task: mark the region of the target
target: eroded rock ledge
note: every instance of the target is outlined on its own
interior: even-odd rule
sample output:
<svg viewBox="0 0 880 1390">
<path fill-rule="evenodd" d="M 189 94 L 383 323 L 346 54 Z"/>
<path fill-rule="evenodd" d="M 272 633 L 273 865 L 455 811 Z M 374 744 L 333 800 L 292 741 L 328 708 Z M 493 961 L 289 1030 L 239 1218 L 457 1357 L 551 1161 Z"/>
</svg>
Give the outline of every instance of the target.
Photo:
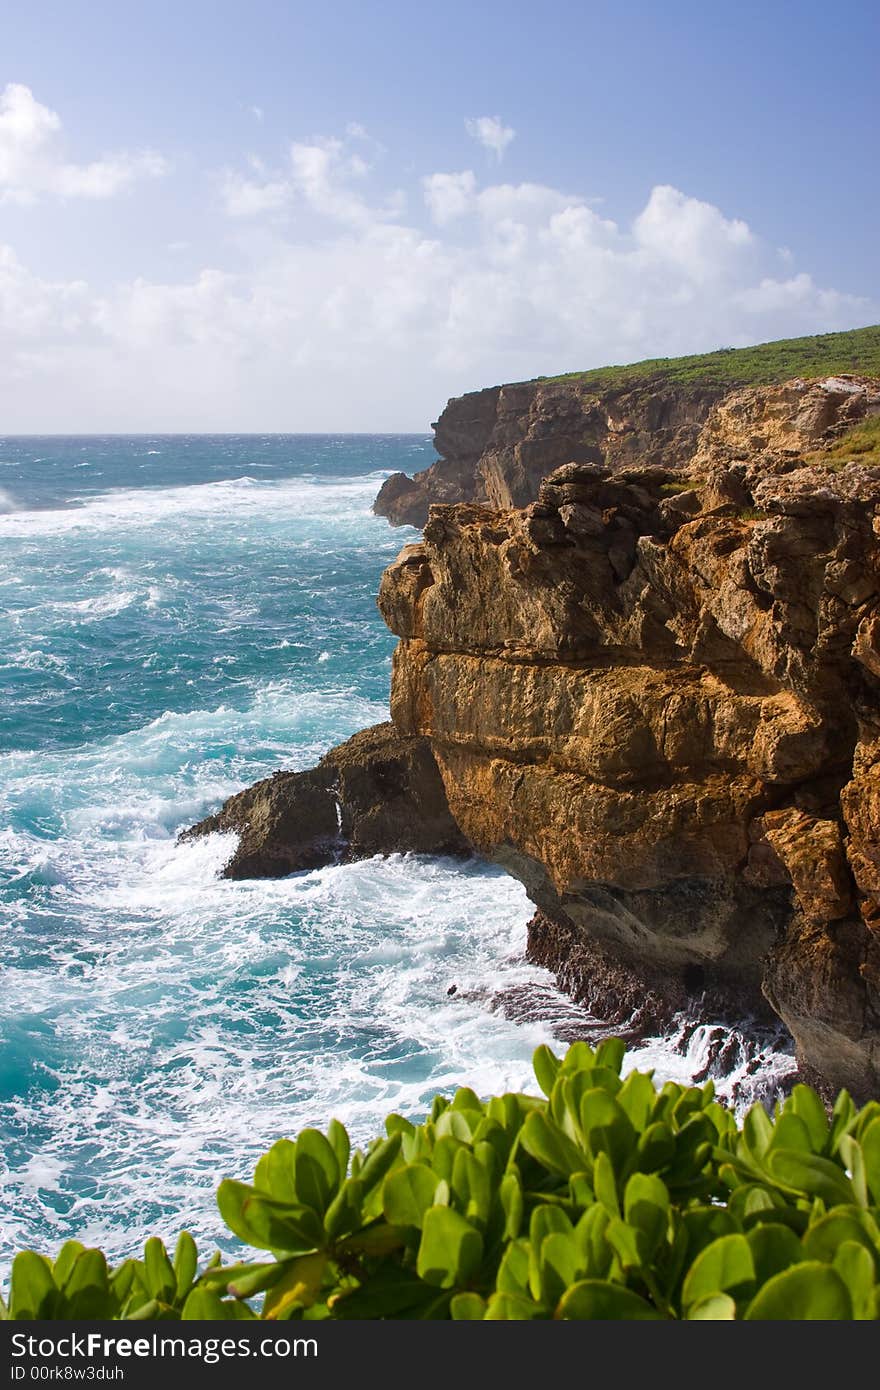
<svg viewBox="0 0 880 1390">
<path fill-rule="evenodd" d="M 420 736 L 400 735 L 389 722 L 362 731 L 328 753 L 316 768 L 300 772 L 281 771 L 228 799 L 219 811 L 181 834 L 181 841 L 216 832 L 236 832 L 240 839 L 223 871 L 225 877 L 241 879 L 275 877 L 343 861 L 396 852 L 465 854 L 471 850 L 449 813 L 443 785 L 428 742 Z"/>
<path fill-rule="evenodd" d="M 880 1095 L 880 469 L 822 459 L 822 449 L 848 425 L 880 410 L 880 382 L 848 379 L 735 392 L 711 412 L 684 479 L 662 469 L 566 464 L 542 482 L 535 502 L 518 511 L 466 505 L 432 507 L 421 545 L 408 546 L 382 579 L 379 607 L 400 641 L 394 663 L 391 716 L 400 732 L 429 738 L 455 820 L 471 844 L 521 879 L 539 910 L 532 953 L 548 962 L 548 928 L 583 950 L 627 1002 L 628 979 L 661 1005 L 705 992 L 757 1011 L 767 1001 L 791 1029 L 803 1061 L 835 1085 Z"/>
</svg>

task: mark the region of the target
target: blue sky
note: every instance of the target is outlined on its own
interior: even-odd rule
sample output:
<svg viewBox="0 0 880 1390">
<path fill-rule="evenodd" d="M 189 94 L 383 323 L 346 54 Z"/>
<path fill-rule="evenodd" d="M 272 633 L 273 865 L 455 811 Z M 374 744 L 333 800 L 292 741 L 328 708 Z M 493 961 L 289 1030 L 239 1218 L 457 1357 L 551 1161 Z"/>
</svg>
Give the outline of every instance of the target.
<svg viewBox="0 0 880 1390">
<path fill-rule="evenodd" d="M 221 3 L 79 3 L 0 6 L 0 419 L 4 431 L 215 429 L 272 430 L 425 429 L 450 395 L 502 380 L 865 324 L 880 319 L 877 163 L 879 8 L 861 0 L 839 13 L 816 3 L 706 4 L 630 0 L 534 5 Z"/>
</svg>

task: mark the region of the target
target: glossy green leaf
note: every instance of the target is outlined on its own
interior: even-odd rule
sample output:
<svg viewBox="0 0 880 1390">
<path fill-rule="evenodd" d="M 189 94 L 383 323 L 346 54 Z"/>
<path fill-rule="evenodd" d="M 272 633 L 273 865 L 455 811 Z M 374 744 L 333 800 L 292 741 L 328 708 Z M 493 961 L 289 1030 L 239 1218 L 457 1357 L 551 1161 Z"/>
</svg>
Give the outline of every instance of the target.
<svg viewBox="0 0 880 1390">
<path fill-rule="evenodd" d="M 394 1170 L 384 1181 L 382 1192 L 383 1210 L 386 1220 L 393 1225 L 421 1228 L 425 1212 L 433 1203 L 439 1179 L 429 1166 L 421 1163 L 412 1163 Z"/>
<path fill-rule="evenodd" d="M 754 1226 L 748 1233 L 746 1238 L 753 1257 L 756 1279 L 759 1286 L 790 1266 L 804 1260 L 804 1249 L 800 1240 L 789 1227 L 773 1222 L 766 1222 Z"/>
<path fill-rule="evenodd" d="M 635 1173 L 628 1180 L 624 1193 L 624 1217 L 627 1224 L 638 1229 L 642 1237 L 640 1244 L 644 1259 L 651 1259 L 666 1235 L 670 1203 L 669 1193 L 663 1181 L 654 1175 Z"/>
<path fill-rule="evenodd" d="M 601 1089 L 592 1089 L 581 1098 L 579 1116 L 580 1126 L 589 1151 L 595 1158 L 600 1152 L 607 1153 L 615 1167 L 623 1167 L 636 1145 L 637 1140 L 634 1128 L 626 1113 L 614 1098 Z"/>
<path fill-rule="evenodd" d="M 88 1320 L 112 1317 L 116 1311 L 115 1301 L 110 1295 L 107 1264 L 103 1253 L 95 1249 L 85 1249 L 77 1258 L 70 1271 L 63 1290 L 64 1300 L 63 1308 L 65 1318 L 73 1320 Z"/>
<path fill-rule="evenodd" d="M 829 1135 L 829 1124 L 824 1105 L 815 1091 L 801 1083 L 793 1088 L 788 1104 L 792 1110 L 805 1124 L 809 1133 L 812 1151 L 817 1154 L 823 1154 Z"/>
<path fill-rule="evenodd" d="M 598 1154 L 594 1164 L 593 1177 L 593 1184 L 597 1201 L 601 1203 L 611 1215 L 618 1215 L 620 1211 L 620 1206 L 614 1167 L 608 1155 L 603 1151 Z"/>
<path fill-rule="evenodd" d="M 560 1061 L 547 1045 L 540 1045 L 533 1054 L 533 1067 L 538 1084 L 546 1096 L 550 1096 L 561 1065 Z"/>
<path fill-rule="evenodd" d="M 334 1118 L 328 1124 L 327 1137 L 336 1158 L 339 1181 L 343 1180 L 347 1174 L 351 1149 L 349 1136 L 343 1124 Z"/>
<path fill-rule="evenodd" d="M 280 1278 L 271 1284 L 266 1295 L 263 1310 L 263 1318 L 277 1320 L 289 1315 L 291 1311 L 310 1307 L 317 1298 L 328 1263 L 327 1255 L 322 1252 L 299 1257 L 287 1263 Z"/>
<path fill-rule="evenodd" d="M 485 1320 L 533 1320 L 547 1317 L 546 1311 L 526 1297 L 504 1292 L 496 1292 L 490 1297 L 485 1315 Z"/>
<path fill-rule="evenodd" d="M 297 1137 L 294 1158 L 294 1176 L 297 1204 L 307 1207 L 322 1217 L 339 1186 L 340 1180 L 339 1165 L 333 1148 L 328 1139 L 319 1130 L 306 1128 Z"/>
<path fill-rule="evenodd" d="M 570 1288 L 558 1305 L 556 1316 L 563 1320 L 661 1320 L 663 1315 L 649 1303 L 630 1290 L 620 1285 L 600 1280 L 582 1280 Z"/>
<path fill-rule="evenodd" d="M 584 1257 L 573 1235 L 556 1232 L 549 1235 L 543 1240 L 538 1254 L 537 1265 L 539 1272 L 538 1291 L 529 1283 L 536 1301 L 555 1306 L 563 1296 L 567 1289 L 586 1274 Z"/>
<path fill-rule="evenodd" d="M 497 1289 L 502 1292 L 526 1296 L 528 1292 L 529 1282 L 531 1249 L 530 1242 L 524 1239 L 518 1239 L 510 1242 L 500 1260 L 496 1281 Z"/>
<path fill-rule="evenodd" d="M 527 1117 L 521 1132 L 521 1142 L 526 1151 L 549 1169 L 566 1177 L 584 1169 L 584 1155 L 566 1135 L 540 1112 L 534 1112 Z"/>
<path fill-rule="evenodd" d="M 50 1263 L 46 1258 L 31 1251 L 24 1251 L 15 1256 L 12 1266 L 10 1286 L 9 1311 L 10 1317 L 15 1320 L 29 1320 L 53 1318 L 59 1300 L 59 1295 L 52 1274 Z"/>
<path fill-rule="evenodd" d="M 602 1041 L 596 1049 L 596 1065 L 608 1069 L 619 1076 L 625 1054 L 626 1046 L 624 1040 L 618 1037 L 613 1037 Z"/>
<path fill-rule="evenodd" d="M 454 1295 L 450 1304 L 450 1315 L 453 1320 L 484 1320 L 487 1310 L 487 1304 L 477 1293 L 465 1292 Z"/>
<path fill-rule="evenodd" d="M 729 1234 L 716 1239 L 696 1256 L 685 1277 L 682 1292 L 682 1305 L 687 1307 L 714 1293 L 729 1292 L 736 1297 L 753 1284 L 755 1277 L 755 1268 L 751 1250 L 745 1237 L 738 1234 Z"/>
<path fill-rule="evenodd" d="M 175 1273 L 162 1241 L 156 1238 L 149 1238 L 146 1243 L 144 1253 L 144 1262 L 147 1286 L 151 1296 L 164 1303 L 171 1303 L 174 1297 L 177 1283 Z"/>
<path fill-rule="evenodd" d="M 627 1115 L 635 1131 L 641 1136 L 648 1126 L 656 1097 L 656 1093 L 651 1077 L 644 1073 L 632 1071 L 624 1082 L 616 1097 L 617 1102 Z"/>
<path fill-rule="evenodd" d="M 181 1313 L 182 1320 L 209 1321 L 233 1320 L 236 1316 L 233 1304 L 223 1301 L 217 1293 L 209 1289 L 197 1286 L 189 1293 Z"/>
<path fill-rule="evenodd" d="M 378 1185 L 398 1159 L 401 1145 L 401 1135 L 397 1133 L 378 1143 L 368 1154 L 358 1175 L 365 1195 Z"/>
<path fill-rule="evenodd" d="M 63 1289 L 65 1283 L 77 1259 L 85 1251 L 85 1246 L 77 1240 L 70 1240 L 64 1244 L 54 1262 L 52 1270 L 54 1281 L 59 1289 Z"/>
<path fill-rule="evenodd" d="M 278 1250 L 293 1253 L 304 1253 L 321 1245 L 324 1235 L 322 1223 L 311 1209 L 275 1201 L 245 1184 L 227 1180 L 218 1187 L 217 1200 L 221 1214 L 232 1231 L 247 1243 L 262 1249 Z"/>
<path fill-rule="evenodd" d="M 773 1135 L 767 1152 L 782 1148 L 810 1154 L 814 1151 L 810 1132 L 804 1120 L 791 1110 L 781 1114 L 773 1126 Z"/>
<path fill-rule="evenodd" d="M 499 1193 L 505 1219 L 504 1226 L 504 1238 L 509 1239 L 515 1239 L 519 1234 L 523 1223 L 524 1205 L 522 1188 L 518 1173 L 510 1172 L 503 1177 L 500 1184 Z"/>
<path fill-rule="evenodd" d="M 483 1255 L 483 1242 L 481 1234 L 455 1211 L 447 1207 L 432 1207 L 425 1212 L 422 1227 L 422 1234 L 417 1257 L 417 1271 L 420 1277 L 428 1283 L 444 1288 L 460 1287 L 467 1284 L 478 1268 Z"/>
<path fill-rule="evenodd" d="M 362 1218 L 363 1206 L 363 1192 L 361 1180 L 357 1178 L 348 1178 L 342 1185 L 325 1212 L 324 1225 L 327 1235 L 331 1241 L 336 1241 L 360 1228 L 364 1223 Z"/>
<path fill-rule="evenodd" d="M 794 1266 L 774 1277 L 758 1291 L 745 1313 L 746 1320 L 850 1320 L 854 1314 L 848 1289 L 838 1272 L 828 1265 L 809 1261 Z"/>
<path fill-rule="evenodd" d="M 836 1208 L 812 1223 L 802 1239 L 806 1259 L 832 1263 L 839 1247 L 845 1242 L 854 1242 L 873 1252 L 876 1248 L 866 1221 L 866 1217 L 853 1208 L 846 1209 Z"/>
<path fill-rule="evenodd" d="M 865 1166 L 866 1179 L 874 1203 L 880 1207 L 880 1116 L 869 1124 L 862 1134 L 860 1142 Z"/>
<path fill-rule="evenodd" d="M 819 1197 L 828 1204 L 849 1203 L 853 1200 L 852 1188 L 842 1169 L 830 1160 L 811 1154 L 781 1148 L 770 1151 L 767 1156 L 767 1165 L 771 1175 L 786 1186 L 812 1197 Z"/>
<path fill-rule="evenodd" d="M 687 1315 L 687 1320 L 734 1320 L 736 1316 L 736 1305 L 734 1301 L 729 1295 L 722 1293 L 707 1295 L 700 1299 L 689 1308 Z"/>
<path fill-rule="evenodd" d="M 296 1145 L 291 1139 L 283 1138 L 275 1142 L 258 1165 L 255 1174 L 255 1186 L 265 1189 L 276 1200 L 298 1205 L 294 1168 Z"/>
<path fill-rule="evenodd" d="M 175 1285 L 174 1296 L 176 1301 L 182 1300 L 188 1292 L 196 1276 L 198 1260 L 198 1254 L 195 1241 L 189 1231 L 182 1231 L 177 1241 L 173 1263 L 173 1272 Z"/>
<path fill-rule="evenodd" d="M 753 1159 L 760 1162 L 773 1138 L 773 1127 L 765 1109 L 761 1104 L 754 1104 L 745 1116 L 743 1124 L 743 1141 Z"/>
<path fill-rule="evenodd" d="M 640 1171 L 649 1173 L 662 1171 L 674 1160 L 676 1149 L 675 1135 L 669 1125 L 664 1122 L 653 1122 L 640 1136 L 637 1146 L 637 1166 Z"/>
<path fill-rule="evenodd" d="M 858 1320 L 873 1320 L 876 1300 L 875 1263 L 871 1253 L 860 1243 L 844 1241 L 834 1255 L 833 1267 L 846 1285 L 850 1295 L 854 1318 Z"/>
</svg>

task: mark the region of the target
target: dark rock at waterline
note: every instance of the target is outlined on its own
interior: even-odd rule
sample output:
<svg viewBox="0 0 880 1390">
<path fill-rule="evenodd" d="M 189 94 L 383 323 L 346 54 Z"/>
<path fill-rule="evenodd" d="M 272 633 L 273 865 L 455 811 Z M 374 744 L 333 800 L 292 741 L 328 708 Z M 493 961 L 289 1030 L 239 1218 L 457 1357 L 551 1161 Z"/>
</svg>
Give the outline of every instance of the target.
<svg viewBox="0 0 880 1390">
<path fill-rule="evenodd" d="M 328 753 L 315 768 L 300 772 L 282 771 L 229 798 L 220 809 L 181 834 L 182 842 L 216 832 L 237 832 L 240 841 L 223 871 L 225 877 L 239 879 L 276 877 L 333 863 L 398 852 L 466 855 L 471 849 L 450 815 L 443 786 L 430 745 L 424 737 L 399 735 L 390 721 L 362 731 Z"/>
</svg>

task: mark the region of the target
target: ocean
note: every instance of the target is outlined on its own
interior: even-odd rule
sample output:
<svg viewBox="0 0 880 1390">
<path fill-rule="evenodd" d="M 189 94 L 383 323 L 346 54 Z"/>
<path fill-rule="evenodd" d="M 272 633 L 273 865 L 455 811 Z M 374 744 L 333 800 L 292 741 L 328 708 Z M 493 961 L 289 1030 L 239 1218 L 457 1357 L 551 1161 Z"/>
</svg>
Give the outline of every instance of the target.
<svg viewBox="0 0 880 1390">
<path fill-rule="evenodd" d="M 369 508 L 386 475 L 425 467 L 435 458 L 430 436 L 223 436 L 0 438 L 0 1283 L 16 1248 L 51 1251 L 72 1235 L 117 1257 L 135 1252 L 150 1233 L 173 1240 L 184 1226 L 208 1249 L 234 1246 L 215 1209 L 213 1192 L 222 1176 L 247 1178 L 258 1155 L 278 1137 L 338 1116 L 360 1143 L 378 1133 L 388 1110 L 420 1117 L 435 1094 L 465 1083 L 481 1093 L 530 1087 L 533 1048 L 590 1024 L 523 955 L 530 905 L 520 885 L 484 862 L 394 855 L 271 881 L 232 883 L 218 876 L 231 847 L 225 836 L 177 846 L 176 835 L 242 787 L 278 769 L 310 767 L 333 744 L 386 717 L 393 638 L 374 605 L 381 570 L 417 532 L 392 529 Z M 718 1090 L 739 1102 L 771 1095 L 795 1065 L 776 1039 L 733 1035 Z M 684 1021 L 669 1037 L 643 1041 L 630 1060 L 682 1081 L 711 1067 L 720 1029 Z"/>
</svg>

